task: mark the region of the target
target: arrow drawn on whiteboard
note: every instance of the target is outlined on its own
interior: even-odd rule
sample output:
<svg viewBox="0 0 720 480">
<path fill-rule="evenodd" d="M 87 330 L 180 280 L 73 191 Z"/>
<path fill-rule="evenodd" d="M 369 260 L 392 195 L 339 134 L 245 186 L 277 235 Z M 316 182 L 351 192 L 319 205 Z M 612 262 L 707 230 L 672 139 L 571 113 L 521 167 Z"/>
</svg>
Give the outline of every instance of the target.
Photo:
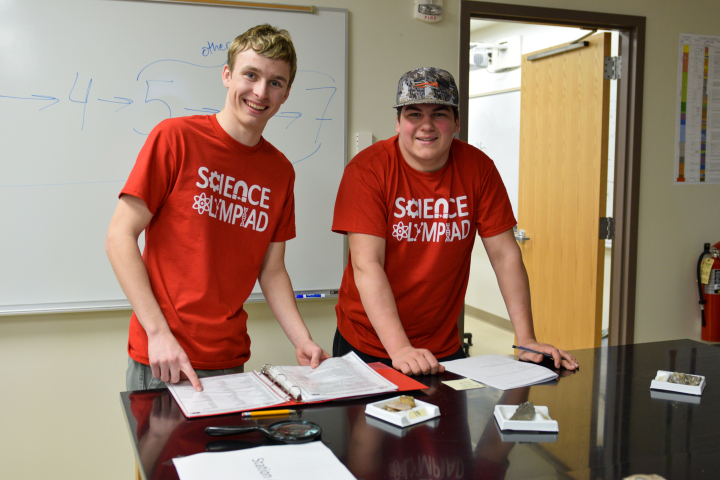
<svg viewBox="0 0 720 480">
<path fill-rule="evenodd" d="M 283 118 L 291 118 L 294 119 L 287 124 L 286 129 L 294 122 L 302 116 L 302 112 L 281 112 L 278 114 L 274 115 L 274 117 Z"/>
<path fill-rule="evenodd" d="M 39 109 L 40 111 L 53 105 L 60 100 L 54 97 L 38 95 L 33 95 L 30 97 L 19 97 L 3 95 L 0 95 L 1 98 L 6 98 L 26 100 L 48 100 L 46 101 L 54 100 L 54 102 Z"/>
<path fill-rule="evenodd" d="M 116 110 L 116 112 L 123 108 L 127 107 L 128 106 L 133 103 L 133 100 L 127 98 L 119 97 L 113 97 L 116 99 L 121 100 L 119 101 L 110 100 L 102 99 L 98 98 L 99 101 L 107 102 L 111 103 L 124 104 L 124 105 Z"/>
</svg>

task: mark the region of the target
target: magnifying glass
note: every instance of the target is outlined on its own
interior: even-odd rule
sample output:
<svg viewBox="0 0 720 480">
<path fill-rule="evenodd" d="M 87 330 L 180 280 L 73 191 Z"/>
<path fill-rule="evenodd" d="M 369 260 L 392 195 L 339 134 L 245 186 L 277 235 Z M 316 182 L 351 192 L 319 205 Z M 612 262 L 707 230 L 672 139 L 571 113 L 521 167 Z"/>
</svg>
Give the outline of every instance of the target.
<svg viewBox="0 0 720 480">
<path fill-rule="evenodd" d="M 275 442 L 292 444 L 309 442 L 314 440 L 320 436 L 322 432 L 321 427 L 317 424 L 309 421 L 293 420 L 276 422 L 270 425 L 266 428 L 258 425 L 250 426 L 212 426 L 205 429 L 206 434 L 213 436 L 239 435 L 252 432 L 259 431 L 267 438 Z"/>
</svg>

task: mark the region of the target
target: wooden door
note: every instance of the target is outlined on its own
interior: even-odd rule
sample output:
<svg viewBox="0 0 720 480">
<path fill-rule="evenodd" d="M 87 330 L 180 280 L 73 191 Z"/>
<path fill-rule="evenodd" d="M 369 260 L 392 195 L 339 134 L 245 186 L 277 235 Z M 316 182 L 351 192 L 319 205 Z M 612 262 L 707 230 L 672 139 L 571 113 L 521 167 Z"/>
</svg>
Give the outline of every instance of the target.
<svg viewBox="0 0 720 480">
<path fill-rule="evenodd" d="M 535 331 L 538 340 L 566 349 L 600 347 L 601 338 L 604 241 L 599 239 L 599 218 L 606 216 L 607 166 L 610 80 L 604 80 L 604 58 L 610 55 L 611 33 L 599 33 L 588 38 L 589 46 L 530 61 L 526 58 L 538 52 L 523 56 L 521 84 L 520 165 L 518 211 L 518 226 L 531 239 L 520 245 L 530 280 Z"/>
</svg>

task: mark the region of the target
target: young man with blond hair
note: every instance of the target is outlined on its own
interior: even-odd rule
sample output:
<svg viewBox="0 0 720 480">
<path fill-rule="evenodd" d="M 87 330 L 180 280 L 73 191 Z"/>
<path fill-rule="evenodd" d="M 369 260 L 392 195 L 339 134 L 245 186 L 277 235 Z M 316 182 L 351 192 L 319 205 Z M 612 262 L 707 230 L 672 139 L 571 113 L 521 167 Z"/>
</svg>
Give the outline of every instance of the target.
<svg viewBox="0 0 720 480">
<path fill-rule="evenodd" d="M 420 68 L 404 74 L 399 81 L 396 100 L 398 135 L 362 150 L 347 166 L 338 192 L 332 230 L 349 236 L 350 255 L 341 285 L 336 309 L 338 324 L 332 353 L 337 357 L 354 350 L 365 362 L 381 361 L 407 374 L 434 374 L 445 369 L 439 362 L 466 357 L 460 344 L 457 320 L 463 307 L 469 276 L 471 255 L 476 233 L 480 236 L 495 272 L 520 346 L 552 355 L 556 367 L 577 368 L 577 362 L 571 354 L 536 340 L 533 327 L 528 279 L 512 229 L 516 223 L 504 185 L 491 159 L 479 150 L 453 137 L 460 129 L 458 114 L 458 91 L 451 73 L 435 68 Z M 520 358 L 538 362 L 544 358 L 539 353 L 520 352 Z"/>
<path fill-rule="evenodd" d="M 294 170 L 288 159 L 261 136 L 267 123 L 287 99 L 296 71 L 296 54 L 288 32 L 262 24 L 235 38 L 228 51 L 228 61 L 222 72 L 222 81 L 227 91 L 224 108 L 216 115 L 181 117 L 162 121 L 150 134 L 123 189 L 107 235 L 106 251 L 120 284 L 133 307 L 128 344 L 129 362 L 126 381 L 128 390 L 156 388 L 187 378 L 198 392 L 203 389 L 198 377 L 241 371 L 250 354 L 250 341 L 247 331 L 247 314 L 243 306 L 258 279 L 271 310 L 294 346 L 299 364 L 316 366 L 328 355 L 313 341 L 297 309 L 291 283 L 284 264 L 285 242 L 295 237 L 294 204 Z M 141 257 L 137 239 L 145 230 L 145 250 Z"/>
</svg>

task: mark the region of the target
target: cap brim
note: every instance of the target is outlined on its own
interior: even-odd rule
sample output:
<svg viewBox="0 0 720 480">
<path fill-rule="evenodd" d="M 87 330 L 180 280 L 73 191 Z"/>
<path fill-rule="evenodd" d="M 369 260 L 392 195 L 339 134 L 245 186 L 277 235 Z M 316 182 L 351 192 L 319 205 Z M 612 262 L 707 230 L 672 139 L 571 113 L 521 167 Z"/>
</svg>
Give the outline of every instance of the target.
<svg viewBox="0 0 720 480">
<path fill-rule="evenodd" d="M 394 105 L 392 108 L 398 108 L 403 106 L 421 104 L 431 104 L 444 105 L 454 107 L 458 107 L 460 105 L 449 102 L 438 100 L 411 100 L 409 101 Z"/>
</svg>

